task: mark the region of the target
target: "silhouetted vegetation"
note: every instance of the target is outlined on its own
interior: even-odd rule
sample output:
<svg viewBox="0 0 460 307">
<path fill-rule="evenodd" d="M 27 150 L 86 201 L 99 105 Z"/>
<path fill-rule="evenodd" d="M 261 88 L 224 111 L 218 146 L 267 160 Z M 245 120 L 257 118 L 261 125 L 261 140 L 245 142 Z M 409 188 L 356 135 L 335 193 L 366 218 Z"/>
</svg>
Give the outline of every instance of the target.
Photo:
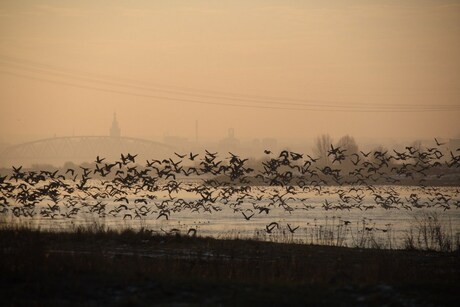
<svg viewBox="0 0 460 307">
<path fill-rule="evenodd" d="M 305 304 L 334 305 L 339 303 L 348 305 L 382 303 L 400 305 L 409 302 L 413 304 L 454 304 L 458 298 L 457 288 L 460 270 L 457 254 L 425 252 L 389 251 L 377 249 L 355 249 L 310 245 L 284 244 L 245 240 L 221 240 L 173 235 L 156 235 L 144 229 L 139 230 L 109 231 L 93 228 L 57 233 L 20 228 L 0 230 L 0 276 L 2 301 L 4 305 L 67 305 L 126 304 L 137 305 L 195 303 L 201 305 L 232 304 Z"/>
</svg>

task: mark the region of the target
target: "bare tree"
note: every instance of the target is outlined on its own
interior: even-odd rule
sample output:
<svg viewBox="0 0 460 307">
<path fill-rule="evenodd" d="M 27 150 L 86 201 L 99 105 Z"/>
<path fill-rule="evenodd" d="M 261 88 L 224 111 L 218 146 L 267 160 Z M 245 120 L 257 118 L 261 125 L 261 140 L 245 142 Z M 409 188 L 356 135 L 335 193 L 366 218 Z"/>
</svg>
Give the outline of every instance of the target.
<svg viewBox="0 0 460 307">
<path fill-rule="evenodd" d="M 358 154 L 359 150 L 358 146 L 355 140 L 352 136 L 346 135 L 342 137 L 341 137 L 336 144 L 336 147 L 342 149 L 340 150 L 345 150 L 344 155 L 348 158 L 346 158 L 341 162 L 341 166 L 345 171 L 349 171 L 354 168 L 355 164 L 354 166 L 353 161 L 351 156 L 354 154 Z"/>
<path fill-rule="evenodd" d="M 359 148 L 355 140 L 352 136 L 346 135 L 342 137 L 341 137 L 337 143 L 336 146 L 346 150 L 345 154 L 348 156 L 353 155 L 351 154 L 356 154 L 359 152 Z"/>
<path fill-rule="evenodd" d="M 329 134 L 324 134 L 316 138 L 315 145 L 313 151 L 316 157 L 320 158 L 320 162 L 324 164 L 330 164 L 330 161 L 328 155 L 328 151 L 331 149 L 332 139 Z"/>
</svg>

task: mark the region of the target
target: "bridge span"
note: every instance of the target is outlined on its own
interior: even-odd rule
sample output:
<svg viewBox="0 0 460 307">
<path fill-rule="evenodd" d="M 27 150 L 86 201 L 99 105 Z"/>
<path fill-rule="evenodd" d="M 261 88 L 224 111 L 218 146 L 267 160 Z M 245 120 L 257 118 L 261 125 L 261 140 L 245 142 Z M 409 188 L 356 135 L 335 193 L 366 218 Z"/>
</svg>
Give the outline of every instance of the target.
<svg viewBox="0 0 460 307">
<path fill-rule="evenodd" d="M 138 160 L 145 164 L 145 159 L 157 159 L 169 156 L 174 152 L 175 148 L 163 143 L 139 138 L 116 136 L 73 136 L 69 137 L 56 137 L 37 140 L 11 146 L 0 152 L 0 166 L 5 167 L 10 167 L 13 165 L 23 165 L 27 167 L 37 164 L 49 164 L 57 166 L 61 166 L 66 162 L 80 163 L 85 162 L 91 162 L 95 160 L 96 156 L 104 157 L 111 161 L 118 160 L 121 153 L 138 154 Z"/>
</svg>

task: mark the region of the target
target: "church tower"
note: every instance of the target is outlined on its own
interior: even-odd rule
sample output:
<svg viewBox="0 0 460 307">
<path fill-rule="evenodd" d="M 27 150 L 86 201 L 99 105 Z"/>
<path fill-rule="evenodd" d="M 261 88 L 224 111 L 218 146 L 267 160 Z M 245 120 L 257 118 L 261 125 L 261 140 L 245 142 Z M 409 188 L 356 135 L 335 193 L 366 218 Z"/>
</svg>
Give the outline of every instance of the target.
<svg viewBox="0 0 460 307">
<path fill-rule="evenodd" d="M 110 131 L 110 136 L 113 137 L 120 137 L 121 133 L 116 116 L 116 113 L 114 113 L 114 115 L 112 125 Z"/>
</svg>

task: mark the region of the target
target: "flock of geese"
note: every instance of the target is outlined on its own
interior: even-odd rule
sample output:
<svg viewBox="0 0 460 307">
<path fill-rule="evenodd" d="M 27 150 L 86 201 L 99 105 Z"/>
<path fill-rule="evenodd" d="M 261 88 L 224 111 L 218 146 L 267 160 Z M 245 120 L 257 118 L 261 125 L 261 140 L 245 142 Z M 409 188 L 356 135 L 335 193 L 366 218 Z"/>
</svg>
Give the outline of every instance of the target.
<svg viewBox="0 0 460 307">
<path fill-rule="evenodd" d="M 345 148 L 331 146 L 322 158 L 285 150 L 277 154 L 265 149 L 265 157 L 260 161 L 244 159 L 230 152 L 220 160 L 218 152 L 175 154 L 172 158 L 160 160 L 147 160 L 144 165 L 140 165 L 136 155 L 122 153 L 119 160 L 112 162 L 98 156 L 90 167 L 50 171 L 25 170 L 21 166 L 12 168 L 10 174 L 0 175 L 0 214 L 14 218 L 71 219 L 87 215 L 103 218 L 171 220 L 176 212 L 211 213 L 229 209 L 247 222 L 257 215 L 269 216 L 274 208 L 281 209 L 291 213 L 296 210 L 310 210 L 320 206 L 325 210 L 368 210 L 376 208 L 390 209 L 439 208 L 443 210 L 460 207 L 459 191 L 460 175 L 460 149 L 449 151 L 436 140 L 436 147 L 419 149 L 408 146 L 404 151 L 377 151 L 348 153 Z M 262 230 L 269 234 L 280 228 L 279 221 L 273 221 Z M 446 179 L 454 185 L 449 191 L 433 183 Z M 312 202 L 306 195 L 313 195 L 325 200 L 319 203 Z M 287 229 L 293 234 L 299 227 L 287 224 Z M 189 234 L 196 235 L 196 229 L 191 228 Z M 396 184 L 411 187 L 395 188 Z"/>
</svg>

